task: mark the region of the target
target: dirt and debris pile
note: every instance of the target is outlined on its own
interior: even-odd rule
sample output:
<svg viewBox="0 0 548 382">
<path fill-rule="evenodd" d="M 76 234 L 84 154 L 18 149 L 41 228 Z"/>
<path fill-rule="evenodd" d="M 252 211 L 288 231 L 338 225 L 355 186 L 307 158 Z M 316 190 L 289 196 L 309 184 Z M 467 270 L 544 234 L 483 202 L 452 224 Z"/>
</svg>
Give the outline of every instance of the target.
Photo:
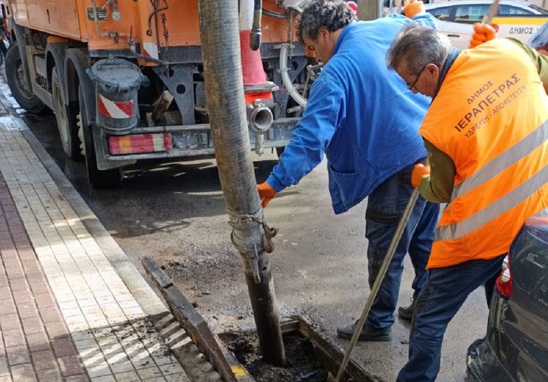
<svg viewBox="0 0 548 382">
<path fill-rule="evenodd" d="M 255 333 L 224 333 L 220 337 L 227 346 L 235 355 L 238 360 L 247 370 L 257 382 L 269 382 L 273 381 L 282 382 L 325 382 L 327 379 L 327 373 L 322 367 L 321 363 L 315 359 L 313 346 L 310 340 L 296 333 L 283 334 L 283 339 L 286 357 L 286 363 L 285 367 L 278 367 L 265 363 L 262 359 L 258 338 Z"/>
</svg>

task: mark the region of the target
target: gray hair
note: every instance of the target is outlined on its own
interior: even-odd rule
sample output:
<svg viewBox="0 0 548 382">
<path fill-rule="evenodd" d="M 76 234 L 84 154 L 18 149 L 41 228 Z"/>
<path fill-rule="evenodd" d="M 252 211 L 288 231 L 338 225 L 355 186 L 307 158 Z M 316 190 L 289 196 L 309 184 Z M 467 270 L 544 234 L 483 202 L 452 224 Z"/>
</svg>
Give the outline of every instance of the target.
<svg viewBox="0 0 548 382">
<path fill-rule="evenodd" d="M 427 64 L 432 63 L 440 67 L 443 65 L 451 49 L 451 44 L 448 38 L 433 28 L 414 23 L 410 23 L 402 28 L 396 37 L 387 53 L 387 64 L 389 68 L 395 69 L 399 67 L 402 62 L 406 63 L 407 71 L 409 75 L 417 75 Z"/>
<path fill-rule="evenodd" d="M 317 39 L 320 27 L 325 27 L 330 32 L 340 29 L 349 24 L 357 18 L 351 8 L 342 0 L 309 0 L 304 3 L 304 7 L 297 26 L 297 36 L 300 42 L 303 43 L 303 36 L 315 40 Z"/>
</svg>

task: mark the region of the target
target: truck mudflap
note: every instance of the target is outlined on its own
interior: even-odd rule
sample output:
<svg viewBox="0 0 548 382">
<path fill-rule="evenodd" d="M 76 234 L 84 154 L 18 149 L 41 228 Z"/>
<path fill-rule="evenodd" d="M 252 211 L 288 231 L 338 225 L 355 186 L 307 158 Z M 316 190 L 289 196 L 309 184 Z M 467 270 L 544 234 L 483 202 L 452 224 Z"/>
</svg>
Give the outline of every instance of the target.
<svg viewBox="0 0 548 382">
<path fill-rule="evenodd" d="M 209 124 L 199 124 L 197 125 L 138 127 L 132 129 L 130 134 L 122 135 L 112 135 L 103 130 L 99 130 L 102 147 L 101 153 L 98 157 L 98 166 L 101 170 L 123 166 L 131 161 L 146 159 L 176 158 L 193 157 L 214 154 L 214 147 Z M 291 138 L 295 126 L 299 118 L 281 118 L 273 121 L 271 127 L 259 136 L 253 128 L 249 126 L 250 145 L 255 148 L 256 138 L 262 139 L 262 147 L 267 148 L 284 147 Z"/>
</svg>

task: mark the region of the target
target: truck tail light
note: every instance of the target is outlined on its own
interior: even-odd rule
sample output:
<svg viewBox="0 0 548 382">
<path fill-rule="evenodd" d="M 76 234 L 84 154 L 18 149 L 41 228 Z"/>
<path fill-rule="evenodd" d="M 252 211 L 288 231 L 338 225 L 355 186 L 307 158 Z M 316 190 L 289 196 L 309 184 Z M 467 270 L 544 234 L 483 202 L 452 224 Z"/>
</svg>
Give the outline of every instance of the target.
<svg viewBox="0 0 548 382">
<path fill-rule="evenodd" d="M 512 274 L 510 266 L 510 260 L 508 254 L 503 261 L 502 267 L 502 271 L 496 282 L 496 287 L 499 293 L 505 298 L 509 298 L 512 292 L 513 282 L 512 278 Z"/>
<path fill-rule="evenodd" d="M 154 134 L 140 134 L 121 136 L 111 136 L 108 138 L 109 148 L 110 155 L 140 154 L 158 152 L 164 152 L 173 149 L 172 134 L 168 133 L 156 133 Z"/>
</svg>

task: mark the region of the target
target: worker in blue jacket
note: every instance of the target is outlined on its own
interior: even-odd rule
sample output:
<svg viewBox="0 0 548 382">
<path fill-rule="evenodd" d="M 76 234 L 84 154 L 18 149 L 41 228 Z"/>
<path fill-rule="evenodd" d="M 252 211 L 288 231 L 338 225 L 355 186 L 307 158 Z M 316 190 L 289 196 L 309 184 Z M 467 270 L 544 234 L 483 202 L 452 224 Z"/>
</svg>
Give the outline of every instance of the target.
<svg viewBox="0 0 548 382">
<path fill-rule="evenodd" d="M 398 31 L 412 20 L 402 15 L 394 15 L 368 22 L 356 21 L 353 13 L 343 0 L 311 0 L 304 6 L 297 30 L 299 38 L 325 66 L 311 89 L 306 109 L 280 159 L 265 182 L 257 186 L 264 207 L 280 191 L 296 183 L 318 165 L 326 154 L 328 162 L 329 186 L 334 213 L 342 214 L 368 197 L 366 216 L 366 236 L 369 241 L 368 255 L 369 286 L 373 285 L 396 228 L 413 190 L 410 184 L 411 171 L 415 164 L 426 160 L 426 151 L 418 130 L 430 101 L 427 97 L 414 95 L 400 77 L 386 68 L 386 53 Z M 415 298 L 425 281 L 425 268 L 430 251 L 440 207 L 419 198 L 360 335 L 359 340 L 380 341 L 390 340 L 403 269 L 404 256 L 409 251 L 415 272 L 413 285 Z M 422 10 L 413 17 L 414 21 L 434 27 L 436 21 Z M 336 329 L 340 337 L 352 338 L 356 322 Z M 399 308 L 400 317 L 412 319 L 413 307 Z"/>
</svg>

